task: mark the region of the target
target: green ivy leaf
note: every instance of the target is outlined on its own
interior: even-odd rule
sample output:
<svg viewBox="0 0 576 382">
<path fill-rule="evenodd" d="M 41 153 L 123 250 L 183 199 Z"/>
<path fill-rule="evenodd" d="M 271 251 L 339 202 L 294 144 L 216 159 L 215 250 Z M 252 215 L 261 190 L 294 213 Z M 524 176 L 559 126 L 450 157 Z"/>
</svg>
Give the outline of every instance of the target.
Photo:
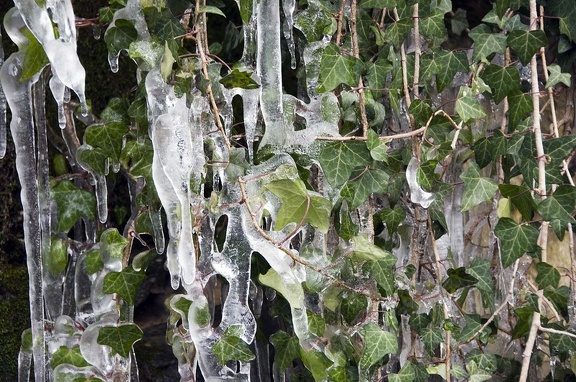
<svg viewBox="0 0 576 382">
<path fill-rule="evenodd" d="M 412 27 L 413 23 L 411 19 L 407 18 L 404 18 L 392 23 L 385 31 L 384 39 L 389 42 L 394 46 L 399 46 L 403 41 L 406 37 Z"/>
<path fill-rule="evenodd" d="M 454 34 L 461 36 L 462 32 L 466 31 L 469 27 L 468 21 L 465 10 L 459 7 L 454 13 L 451 19 L 451 29 Z"/>
<path fill-rule="evenodd" d="M 559 83 L 562 83 L 568 87 L 572 86 L 571 85 L 571 73 L 562 73 L 560 66 L 556 65 L 557 64 L 548 65 L 549 77 L 547 81 L 545 87 L 548 88 L 552 87 Z"/>
<path fill-rule="evenodd" d="M 288 302 L 292 306 L 298 306 L 300 302 L 304 297 L 303 293 L 301 289 L 293 288 L 287 288 L 286 285 L 279 274 L 271 267 L 266 274 L 260 274 L 258 277 L 258 281 L 262 284 L 271 288 L 272 288 L 281 294 Z"/>
<path fill-rule="evenodd" d="M 525 118 L 527 114 L 531 113 L 533 109 L 532 101 L 530 95 L 524 94 L 519 90 L 512 90 L 508 96 L 509 108 L 508 112 L 509 122 L 509 131 L 512 132 L 517 126 L 521 120 Z"/>
<path fill-rule="evenodd" d="M 220 340 L 216 342 L 212 348 L 213 353 L 217 357 L 219 362 L 224 365 L 230 360 L 246 362 L 255 359 L 254 355 L 248 346 L 238 335 L 242 329 L 242 325 L 230 325 L 224 332 Z"/>
<path fill-rule="evenodd" d="M 330 225 L 329 219 L 332 207 L 330 201 L 320 196 L 310 195 L 306 189 L 303 181 L 299 179 L 293 181 L 286 179 L 282 179 L 268 183 L 265 187 L 276 196 L 281 199 L 282 203 L 277 215 L 275 225 L 275 229 L 281 229 L 291 222 L 299 224 L 303 221 L 308 223 L 317 228 L 322 232 L 327 233 Z"/>
<path fill-rule="evenodd" d="M 367 297 L 362 295 L 356 294 L 352 294 L 342 300 L 340 307 L 340 311 L 344 319 L 349 325 L 353 325 L 357 318 L 362 319 L 366 312 L 368 306 L 368 302 Z"/>
<path fill-rule="evenodd" d="M 349 240 L 358 234 L 359 228 L 352 220 L 350 213 L 347 206 L 342 205 L 336 209 L 335 213 L 334 222 L 334 226 L 338 234 L 341 238 L 345 240 Z"/>
<path fill-rule="evenodd" d="M 480 316 L 476 314 L 464 314 L 465 321 L 465 325 L 460 333 L 458 337 L 458 341 L 464 343 L 471 339 L 478 331 L 482 326 Z M 489 329 L 484 329 L 487 330 Z"/>
<path fill-rule="evenodd" d="M 209 13 L 219 15 L 226 18 L 226 15 L 218 8 L 214 6 L 207 5 L 203 5 L 202 7 L 201 5 L 197 11 L 197 13 Z"/>
<path fill-rule="evenodd" d="M 369 323 L 360 328 L 360 333 L 363 337 L 364 343 L 362 354 L 359 363 L 360 368 L 367 371 L 371 366 L 375 364 L 388 354 L 395 354 L 398 350 L 398 341 L 395 335 L 383 330 L 377 325 L 373 323 Z"/>
<path fill-rule="evenodd" d="M 65 241 L 55 237 L 51 237 L 51 244 L 49 253 L 45 254 L 42 260 L 46 271 L 51 277 L 56 278 L 64 273 L 68 264 L 68 260 L 67 245 Z"/>
<path fill-rule="evenodd" d="M 424 36 L 430 38 L 443 39 L 447 36 L 447 31 L 444 22 L 444 14 L 439 12 L 428 17 L 420 18 L 420 31 Z"/>
<path fill-rule="evenodd" d="M 319 83 L 318 92 L 322 93 L 331 91 L 341 84 L 345 84 L 351 87 L 358 86 L 360 76 L 364 68 L 362 61 L 351 56 L 343 55 L 335 44 L 331 43 L 323 50 L 320 66 Z"/>
<path fill-rule="evenodd" d="M 251 0 L 239 0 L 239 6 L 241 18 L 244 25 L 250 24 L 249 23 L 252 16 L 253 8 L 253 1 Z"/>
<path fill-rule="evenodd" d="M 482 369 L 478 367 L 474 361 L 469 361 L 471 362 L 467 363 L 467 368 L 469 373 L 469 377 L 468 381 L 471 382 L 481 382 L 493 379 L 493 375 L 489 372 Z"/>
<path fill-rule="evenodd" d="M 433 191 L 438 181 L 438 176 L 435 172 L 438 162 L 435 160 L 424 161 L 418 168 L 417 171 L 417 182 L 424 190 L 429 191 Z"/>
<path fill-rule="evenodd" d="M 69 364 L 78 367 L 83 367 L 91 365 L 85 360 L 80 351 L 80 347 L 76 346 L 69 348 L 65 346 L 61 346 L 52 356 L 50 363 L 50 365 L 53 369 L 61 364 Z"/>
<path fill-rule="evenodd" d="M 377 133 L 370 129 L 368 133 L 366 144 L 368 149 L 370 150 L 370 154 L 372 158 L 377 161 L 386 161 L 388 157 L 388 146 L 383 141 L 379 139 Z"/>
<path fill-rule="evenodd" d="M 395 374 L 389 374 L 387 379 L 391 382 L 414 382 L 416 379 L 416 373 L 414 369 L 414 367 L 412 363 L 408 362 L 400 369 L 399 373 Z"/>
<path fill-rule="evenodd" d="M 474 119 L 475 120 L 485 118 L 486 114 L 483 108 L 479 102 L 476 98 L 472 93 L 471 89 L 466 86 L 462 86 L 460 89 L 457 101 L 456 102 L 456 110 L 458 114 L 464 122 L 467 122 Z"/>
<path fill-rule="evenodd" d="M 327 376 L 327 371 L 329 367 L 333 364 L 324 354 L 324 353 L 313 350 L 308 351 L 304 351 L 304 349 L 300 348 L 300 357 L 306 368 L 311 372 L 313 376 L 315 381 L 322 381 L 326 380 Z"/>
<path fill-rule="evenodd" d="M 406 217 L 406 213 L 403 207 L 397 204 L 393 209 L 387 208 L 383 208 L 378 215 L 385 224 L 389 234 L 391 235 L 397 231 L 399 225 L 403 222 Z"/>
<path fill-rule="evenodd" d="M 102 270 L 104 266 L 104 264 L 100 255 L 100 249 L 95 248 L 86 252 L 84 259 L 84 261 L 86 272 L 89 275 L 93 274 Z"/>
<path fill-rule="evenodd" d="M 332 19 L 330 14 L 323 9 L 321 9 L 313 3 L 310 3 L 307 8 L 295 16 L 295 27 L 303 33 L 308 42 L 312 42 L 321 40 L 323 35 L 332 28 Z"/>
<path fill-rule="evenodd" d="M 469 287 L 475 285 L 478 281 L 475 277 L 467 273 L 465 267 L 461 267 L 459 268 L 451 268 L 447 270 L 448 277 L 442 284 L 445 290 L 452 294 L 457 290 L 463 288 Z"/>
<path fill-rule="evenodd" d="M 346 143 L 334 142 L 329 144 L 321 151 L 319 159 L 320 164 L 329 183 L 335 188 L 341 185 L 349 179 L 354 168 L 368 165 L 371 160 L 370 153 L 363 142 L 350 142 Z"/>
<path fill-rule="evenodd" d="M 349 201 L 350 208 L 354 209 L 358 207 L 367 200 L 372 193 L 379 192 L 384 192 L 387 183 L 389 178 L 388 174 L 382 170 L 378 169 L 371 169 L 367 168 L 355 176 L 342 187 L 340 194 Z"/>
<path fill-rule="evenodd" d="M 500 240 L 502 263 L 504 267 L 510 266 L 526 252 L 536 252 L 538 247 L 537 242 L 539 234 L 537 229 L 529 225 L 519 225 L 510 218 L 501 218 L 494 229 L 494 233 Z"/>
<path fill-rule="evenodd" d="M 128 240 L 121 235 L 116 228 L 109 228 L 102 233 L 100 239 L 100 254 L 103 260 L 106 260 L 110 258 L 122 259 L 124 255 L 124 249 L 128 243 Z"/>
<path fill-rule="evenodd" d="M 367 0 L 360 3 L 359 3 L 358 7 L 364 9 L 373 9 L 371 8 L 384 9 L 384 8 L 391 9 L 397 6 L 397 0 Z"/>
<path fill-rule="evenodd" d="M 414 118 L 415 122 L 417 126 L 425 126 L 428 122 L 433 113 L 431 106 L 427 102 L 422 100 L 416 99 L 411 104 L 409 108 L 409 112 Z"/>
<path fill-rule="evenodd" d="M 437 86 L 439 93 L 451 84 L 457 72 L 468 72 L 468 60 L 465 52 L 461 51 L 451 51 L 441 50 L 434 54 L 434 59 L 437 63 L 439 69 L 436 74 Z M 443 22 L 443 16 L 442 18 L 442 24 Z"/>
<path fill-rule="evenodd" d="M 307 311 L 307 315 L 310 333 L 318 337 L 322 337 L 324 334 L 326 327 L 326 323 L 323 317 L 317 314 L 312 313 L 311 311 Z"/>
<path fill-rule="evenodd" d="M 368 61 L 365 63 L 366 67 L 366 72 L 367 86 L 369 87 L 372 94 L 375 98 L 382 94 L 386 87 L 388 74 L 393 70 L 393 66 L 387 59 L 379 57 L 374 63 Z"/>
<path fill-rule="evenodd" d="M 518 318 L 517 322 L 512 332 L 512 338 L 515 339 L 528 335 L 531 326 L 534 310 L 529 306 L 526 306 L 514 309 L 514 312 Z"/>
<path fill-rule="evenodd" d="M 565 334 L 549 333 L 550 348 L 553 354 L 571 352 L 576 350 L 576 339 L 573 337 Z M 568 331 L 558 324 L 549 324 L 547 326 L 557 330 Z M 571 330 L 569 333 L 574 334 Z"/>
<path fill-rule="evenodd" d="M 96 201 L 95 197 L 92 193 L 82 190 L 77 189 L 71 181 L 66 180 L 58 182 L 56 186 L 51 188 L 51 198 L 56 203 L 57 215 L 56 232 L 68 232 L 74 225 L 79 218 L 95 219 L 96 215 Z"/>
<path fill-rule="evenodd" d="M 543 142 L 544 151 L 548 156 L 550 160 L 547 165 L 546 178 L 547 182 L 560 184 L 564 183 L 564 179 L 560 171 L 562 162 L 576 146 L 576 136 L 570 135 L 552 139 L 548 139 Z"/>
<path fill-rule="evenodd" d="M 462 211 L 466 211 L 471 209 L 483 202 L 492 200 L 495 194 L 498 189 L 498 185 L 491 179 L 481 176 L 478 166 L 475 163 L 471 162 L 467 169 L 459 176 L 464 182 L 465 185 L 462 200 Z"/>
<path fill-rule="evenodd" d="M 482 74 L 481 78 L 489 85 L 492 90 L 492 93 L 494 97 L 494 103 L 499 104 L 512 90 L 519 90 L 520 84 L 520 76 L 517 68 L 512 66 L 508 67 L 504 67 L 494 64 L 489 64 Z"/>
<path fill-rule="evenodd" d="M 131 266 L 124 269 L 120 272 L 111 272 L 106 275 L 104 279 L 103 290 L 104 293 L 109 294 L 116 293 L 126 301 L 130 305 L 134 305 L 136 295 L 140 282 L 144 280 L 147 276 L 142 272 L 135 271 Z"/>
<path fill-rule="evenodd" d="M 507 139 L 500 130 L 496 130 L 493 136 L 488 138 L 482 137 L 474 144 L 474 154 L 476 162 L 481 169 L 488 165 L 488 164 L 497 160 L 499 156 L 506 154 L 507 148 Z"/>
<path fill-rule="evenodd" d="M 299 350 L 300 348 L 298 338 L 287 333 L 281 330 L 280 330 L 270 336 L 270 341 L 274 346 L 275 352 L 275 356 L 274 360 L 277 366 L 279 371 L 283 371 L 291 365 L 293 360 L 299 357 Z"/>
<path fill-rule="evenodd" d="M 375 280 L 378 286 L 384 290 L 386 296 L 392 296 L 396 288 L 395 282 L 394 271 L 394 264 L 392 264 L 392 259 L 381 259 L 381 260 L 370 261 L 365 264 L 364 268 L 368 268 L 368 273 L 370 277 Z M 395 263 L 396 258 L 393 259 Z"/>
<path fill-rule="evenodd" d="M 20 81 L 24 82 L 30 80 L 35 75 L 41 71 L 44 67 L 50 63 L 43 47 L 33 34 L 27 28 L 23 28 L 22 32 L 29 41 L 28 46 L 25 51 L 24 60 L 22 66 L 22 72 L 20 76 Z"/>
<path fill-rule="evenodd" d="M 108 49 L 112 54 L 116 54 L 122 50 L 128 50 L 131 43 L 137 40 L 138 36 L 138 33 L 135 28 L 133 22 L 125 19 L 117 19 L 112 27 L 107 30 L 104 39 L 107 45 Z"/>
<path fill-rule="evenodd" d="M 442 329 L 438 328 L 425 328 L 422 332 L 422 341 L 424 344 L 424 348 L 431 357 L 433 355 L 438 345 L 444 341 Z"/>
<path fill-rule="evenodd" d="M 493 33 L 486 24 L 481 24 L 470 31 L 469 36 L 474 40 L 474 47 L 472 60 L 475 62 L 478 61 L 483 61 L 487 59 L 487 57 L 493 53 L 504 53 L 507 46 L 506 36 L 500 33 Z"/>
<path fill-rule="evenodd" d="M 122 123 L 118 122 L 111 122 L 104 125 L 96 125 L 88 127 L 85 132 L 84 143 L 77 151 L 77 160 L 82 166 L 89 169 L 99 175 L 106 175 L 108 172 L 108 160 L 112 161 L 110 164 L 119 162 L 122 148 L 123 137 L 128 131 L 127 127 Z"/>
<path fill-rule="evenodd" d="M 538 207 L 535 202 L 528 187 L 521 185 L 502 184 L 498 186 L 502 196 L 509 199 L 522 215 L 523 219 L 527 221 L 530 221 Z"/>
<path fill-rule="evenodd" d="M 492 278 L 491 269 L 491 265 L 489 260 L 477 257 L 473 259 L 466 271 L 478 281 L 475 285 L 479 290 L 493 294 L 494 292 L 494 283 Z"/>
<path fill-rule="evenodd" d="M 553 16 L 559 19 L 560 32 L 564 34 L 571 40 L 576 43 L 576 9 L 573 3 L 569 0 L 551 0 L 547 2 L 546 12 Z"/>
<path fill-rule="evenodd" d="M 110 346 L 114 352 L 125 358 L 128 357 L 134 343 L 143 338 L 143 331 L 135 324 L 122 324 L 118 326 L 105 326 L 100 328 L 97 340 L 98 344 Z"/>
<path fill-rule="evenodd" d="M 365 260 L 372 261 L 377 261 L 381 260 L 385 261 L 388 267 L 392 267 L 396 264 L 397 258 L 389 252 L 382 249 L 369 241 L 365 235 L 361 235 L 353 238 L 352 241 L 354 245 L 354 251 L 351 256 L 353 260 L 360 262 Z"/>
<path fill-rule="evenodd" d="M 568 185 L 562 185 L 555 190 L 553 195 L 541 201 L 538 206 L 538 211 L 544 220 L 551 222 L 551 223 L 558 238 L 562 240 L 568 224 L 576 224 L 576 220 L 572 216 L 576 208 L 576 187 Z"/>
<path fill-rule="evenodd" d="M 549 286 L 554 287 L 552 288 L 557 288 L 561 277 L 559 271 L 555 268 L 549 264 L 544 262 L 536 263 L 536 269 L 538 273 L 536 278 L 536 282 L 540 289 L 544 289 Z"/>
<path fill-rule="evenodd" d="M 515 51 L 523 65 L 527 65 L 533 56 L 538 52 L 540 48 L 548 44 L 548 40 L 544 31 L 539 29 L 530 31 L 514 30 L 509 33 L 507 40 L 508 45 Z"/>
<path fill-rule="evenodd" d="M 229 89 L 234 88 L 253 89 L 257 89 L 260 85 L 251 77 L 253 72 L 246 71 L 242 71 L 235 69 L 218 81 L 225 87 Z"/>
</svg>

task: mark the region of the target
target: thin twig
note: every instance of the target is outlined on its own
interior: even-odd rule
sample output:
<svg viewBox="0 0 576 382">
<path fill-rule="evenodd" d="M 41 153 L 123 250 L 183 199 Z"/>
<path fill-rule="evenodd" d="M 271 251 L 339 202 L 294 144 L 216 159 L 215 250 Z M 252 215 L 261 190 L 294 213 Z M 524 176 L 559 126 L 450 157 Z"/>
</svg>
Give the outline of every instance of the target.
<svg viewBox="0 0 576 382">
<path fill-rule="evenodd" d="M 342 35 L 343 22 L 345 5 L 347 1 L 348 0 L 342 0 L 340 6 L 337 19 L 337 28 L 335 40 L 335 45 L 340 46 L 341 39 Z"/>
<path fill-rule="evenodd" d="M 415 64 L 414 68 L 413 89 L 413 93 L 416 98 L 419 98 L 419 80 L 420 64 L 421 48 L 420 44 L 419 23 L 419 5 L 417 1 L 414 6 L 412 18 L 413 17 L 414 40 L 415 52 Z"/>
</svg>

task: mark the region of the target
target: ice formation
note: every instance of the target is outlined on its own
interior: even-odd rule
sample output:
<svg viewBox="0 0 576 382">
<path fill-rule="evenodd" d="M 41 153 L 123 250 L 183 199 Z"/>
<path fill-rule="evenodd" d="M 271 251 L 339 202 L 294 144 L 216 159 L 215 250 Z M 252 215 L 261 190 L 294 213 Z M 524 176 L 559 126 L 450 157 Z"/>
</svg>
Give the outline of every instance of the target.
<svg viewBox="0 0 576 382">
<path fill-rule="evenodd" d="M 419 165 L 419 160 L 415 158 L 412 158 L 409 163 L 406 170 L 406 177 L 410 190 L 410 194 L 412 202 L 418 204 L 424 208 L 428 208 L 435 198 L 434 194 L 426 191 L 418 184 L 417 177 L 417 172 Z"/>
</svg>

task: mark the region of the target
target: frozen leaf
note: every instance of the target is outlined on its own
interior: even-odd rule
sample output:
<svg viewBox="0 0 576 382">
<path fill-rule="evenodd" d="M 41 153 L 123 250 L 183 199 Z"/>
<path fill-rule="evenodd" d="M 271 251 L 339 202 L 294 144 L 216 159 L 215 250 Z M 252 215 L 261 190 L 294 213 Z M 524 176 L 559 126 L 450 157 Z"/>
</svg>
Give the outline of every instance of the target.
<svg viewBox="0 0 576 382">
<path fill-rule="evenodd" d="M 493 33 L 486 24 L 481 24 L 470 31 L 469 36 L 474 40 L 473 61 L 482 61 L 487 59 L 487 57 L 493 53 L 504 53 L 507 45 L 506 36 L 500 33 Z"/>
<path fill-rule="evenodd" d="M 49 62 L 43 47 L 35 37 L 28 29 L 24 29 L 23 33 L 29 41 L 29 44 L 25 52 L 24 60 L 20 77 L 20 81 L 27 81 L 42 70 Z"/>
<path fill-rule="evenodd" d="M 335 210 L 334 226 L 338 234 L 341 238 L 345 240 L 350 240 L 359 233 L 359 227 L 353 222 L 348 209 L 341 206 Z"/>
<path fill-rule="evenodd" d="M 79 218 L 95 219 L 96 209 L 96 200 L 92 193 L 82 190 L 77 189 L 71 181 L 65 180 L 59 182 L 56 186 L 51 188 L 51 198 L 56 203 L 57 213 L 57 219 L 56 230 L 59 232 L 68 232 L 74 225 Z"/>
<path fill-rule="evenodd" d="M 138 33 L 135 28 L 133 23 L 131 21 L 123 19 L 117 19 L 112 27 L 107 30 L 104 39 L 107 45 L 109 51 L 115 53 L 119 52 L 124 49 L 128 50 L 131 43 L 137 40 L 138 36 Z"/>
<path fill-rule="evenodd" d="M 353 254 L 351 255 L 354 260 L 358 261 L 362 261 L 366 260 L 373 261 L 384 260 L 391 267 L 395 266 L 396 261 L 396 257 L 389 252 L 380 248 L 369 241 L 366 236 L 362 235 L 353 238 L 354 250 Z"/>
<path fill-rule="evenodd" d="M 476 162 L 480 168 L 483 168 L 492 162 L 495 162 L 499 156 L 506 154 L 507 148 L 507 139 L 500 130 L 496 130 L 493 136 L 488 138 L 482 137 L 474 144 L 474 155 Z"/>
<path fill-rule="evenodd" d="M 475 163 L 471 162 L 469 166 L 460 176 L 465 185 L 462 200 L 462 211 L 466 211 L 471 209 L 484 202 L 492 200 L 498 188 L 496 182 L 489 178 L 483 177 L 481 175 L 478 167 Z"/>
<path fill-rule="evenodd" d="M 460 89 L 457 101 L 456 102 L 456 110 L 458 114 L 462 119 L 465 123 L 471 120 L 481 119 L 486 117 L 486 114 L 482 106 L 473 94 L 470 88 L 466 86 L 462 86 Z"/>
<path fill-rule="evenodd" d="M 253 72 L 246 71 L 242 71 L 235 69 L 218 81 L 225 87 L 229 89 L 233 88 L 252 89 L 257 89 L 260 85 L 251 77 Z"/>
<path fill-rule="evenodd" d="M 468 72 L 468 61 L 465 52 L 440 50 L 440 51 L 434 54 L 434 59 L 437 64 L 439 69 L 436 74 L 437 86 L 439 92 L 446 88 L 446 86 L 450 85 L 457 72 Z M 443 24 L 443 17 L 442 22 Z"/>
<path fill-rule="evenodd" d="M 357 318 L 361 313 L 365 314 L 367 309 L 368 305 L 367 297 L 362 295 L 357 294 L 353 294 L 342 300 L 340 307 L 340 311 L 344 319 L 349 325 L 353 325 Z M 362 314 L 359 319 L 363 318 Z"/>
<path fill-rule="evenodd" d="M 122 259 L 124 255 L 124 249 L 128 243 L 128 240 L 121 235 L 116 228 L 109 228 L 102 233 L 100 238 L 100 242 L 101 246 L 100 249 L 101 257 L 105 260 L 111 258 Z"/>
<path fill-rule="evenodd" d="M 147 276 L 142 272 L 135 271 L 131 266 L 124 269 L 120 272 L 110 272 L 105 276 L 104 281 L 103 292 L 107 294 L 116 293 L 126 301 L 130 305 L 134 305 L 136 295 L 140 282 L 144 280 Z"/>
<path fill-rule="evenodd" d="M 505 268 L 512 264 L 526 252 L 534 252 L 538 250 L 537 242 L 539 234 L 537 229 L 529 225 L 519 225 L 509 218 L 501 218 L 495 228 L 494 233 L 500 240 L 502 264 Z"/>
<path fill-rule="evenodd" d="M 425 328 L 422 332 L 422 341 L 424 344 L 424 346 L 429 355 L 433 355 L 435 351 L 437 346 L 444 341 L 442 329 L 438 328 Z"/>
<path fill-rule="evenodd" d="M 352 142 L 346 143 L 334 142 L 327 145 L 322 151 L 319 158 L 320 164 L 329 183 L 334 187 L 338 187 L 348 180 L 354 168 L 369 164 L 371 159 L 370 154 L 364 143 L 360 142 Z"/>
<path fill-rule="evenodd" d="M 51 240 L 50 251 L 43 258 L 43 262 L 45 269 L 50 275 L 51 277 L 55 278 L 64 273 L 66 269 L 68 263 L 68 259 L 67 246 L 65 241 L 55 237 L 52 237 Z"/>
<path fill-rule="evenodd" d="M 287 289 L 285 284 L 280 275 L 271 267 L 266 274 L 260 274 L 258 277 L 258 281 L 262 284 L 271 288 L 272 288 L 281 294 L 288 302 L 292 306 L 300 306 L 300 298 L 304 298 L 301 294 L 297 293 L 293 293 L 291 290 Z"/>
<path fill-rule="evenodd" d="M 417 181 L 420 186 L 426 191 L 433 191 L 438 180 L 439 176 L 435 172 L 436 167 L 438 163 L 436 160 L 430 160 L 423 163 L 418 167 L 417 174 Z"/>
<path fill-rule="evenodd" d="M 270 336 L 270 341 L 274 346 L 275 352 L 275 356 L 274 360 L 280 372 L 282 372 L 291 365 L 293 360 L 299 357 L 299 350 L 300 348 L 298 338 L 287 333 L 281 330 L 280 330 Z"/>
<path fill-rule="evenodd" d="M 491 87 L 495 103 L 498 104 L 513 90 L 518 90 L 520 86 L 520 76 L 517 68 L 512 66 L 504 67 L 494 64 L 489 64 L 480 77 Z"/>
<path fill-rule="evenodd" d="M 549 76 L 545 86 L 547 88 L 552 87 L 559 83 L 563 83 L 565 85 L 569 87 L 571 86 L 571 73 L 562 73 L 560 66 L 554 64 L 548 66 Z"/>
<path fill-rule="evenodd" d="M 340 193 L 342 197 L 346 198 L 348 201 L 351 209 L 355 209 L 367 200 L 372 193 L 377 192 L 384 192 L 387 183 L 389 178 L 388 174 L 382 170 L 367 168 L 356 175 L 343 186 Z"/>
<path fill-rule="evenodd" d="M 307 8 L 295 16 L 295 27 L 303 33 L 308 42 L 312 42 L 321 40 L 323 35 L 327 34 L 326 32 L 332 28 L 332 20 L 330 14 L 324 10 L 319 8 L 311 3 Z"/>
<path fill-rule="evenodd" d="M 509 105 L 508 115 L 509 119 L 510 131 L 513 131 L 517 126 L 520 121 L 525 118 L 527 114 L 532 112 L 533 106 L 531 98 L 529 94 L 524 94 L 519 90 L 512 90 L 508 97 Z"/>
<path fill-rule="evenodd" d="M 163 52 L 163 47 L 155 38 L 150 40 L 138 40 L 131 43 L 128 50 L 129 57 L 137 62 L 144 63 L 146 68 L 152 69 L 159 61 L 162 56 Z"/>
<path fill-rule="evenodd" d="M 277 216 L 275 224 L 275 229 L 280 230 L 288 224 L 292 222 L 299 224 L 305 221 L 325 233 L 328 231 L 330 214 L 332 207 L 330 201 L 322 197 L 308 194 L 303 181 L 299 179 L 293 181 L 286 179 L 282 179 L 266 184 L 266 188 L 276 196 L 281 199 L 282 203 Z"/>
<path fill-rule="evenodd" d="M 117 122 L 119 123 L 128 124 L 129 122 L 127 111 L 129 104 L 125 98 L 114 97 L 109 100 L 105 108 L 101 114 L 101 119 L 107 123 Z M 100 127 L 104 124 L 98 124 L 96 125 L 92 125 L 92 127 Z M 89 144 L 91 142 L 84 142 Z"/>
<path fill-rule="evenodd" d="M 362 61 L 351 56 L 343 55 L 335 44 L 330 43 L 323 51 L 320 67 L 319 84 L 318 92 L 321 93 L 331 91 L 341 84 L 345 84 L 351 87 L 357 86 L 359 82 L 360 76 L 363 70 L 363 65 Z"/>
<path fill-rule="evenodd" d="M 82 367 L 89 366 L 89 363 L 85 360 L 80 351 L 79 346 L 69 348 L 65 346 L 61 346 L 52 356 L 52 358 L 49 365 L 53 368 L 61 364 L 68 364 L 73 365 L 78 367 Z"/>
<path fill-rule="evenodd" d="M 254 359 L 254 355 L 248 346 L 238 335 L 238 328 L 242 329 L 242 325 L 232 325 L 225 330 L 220 340 L 216 342 L 212 348 L 213 353 L 217 357 L 219 362 L 223 365 L 232 360 L 245 362 Z"/>
<path fill-rule="evenodd" d="M 536 278 L 536 282 L 540 289 L 544 289 L 549 286 L 554 287 L 552 288 L 557 288 L 561 277 L 559 271 L 555 268 L 549 264 L 544 262 L 536 263 L 536 269 L 538 273 Z"/>
<path fill-rule="evenodd" d="M 392 296 L 396 288 L 395 282 L 394 271 L 394 265 L 396 261 L 396 258 L 388 260 L 380 260 L 370 261 L 365 264 L 364 268 L 367 268 L 369 271 L 370 278 L 374 279 L 380 288 L 382 288 L 385 292 L 386 296 Z"/>
<path fill-rule="evenodd" d="M 165 82 L 167 81 L 171 74 L 173 65 L 176 61 L 167 41 L 165 41 L 164 48 L 161 61 L 160 68 L 161 75 Z"/>
<path fill-rule="evenodd" d="M 112 348 L 114 352 L 125 358 L 128 357 L 134 343 L 141 339 L 144 336 L 142 331 L 136 324 L 122 324 L 118 326 L 105 326 L 100 328 L 97 341 L 101 345 L 106 345 Z"/>
<path fill-rule="evenodd" d="M 510 47 L 515 51 L 523 65 L 527 65 L 533 56 L 538 52 L 540 48 L 548 44 L 548 40 L 544 31 L 539 29 L 530 31 L 514 30 L 508 35 L 507 42 Z"/>
<path fill-rule="evenodd" d="M 219 15 L 226 18 L 226 15 L 218 8 L 214 6 L 204 5 L 205 6 L 200 6 L 200 7 L 197 12 L 198 13 L 209 13 Z"/>
<path fill-rule="evenodd" d="M 398 341 L 396 335 L 383 330 L 377 325 L 373 323 L 368 323 L 361 328 L 360 331 L 364 341 L 363 351 L 359 363 L 360 368 L 367 371 L 371 366 L 375 364 L 388 354 L 395 354 L 398 350 Z"/>
<path fill-rule="evenodd" d="M 170 11 L 166 9 L 160 16 L 152 29 L 155 35 L 170 45 L 174 42 L 176 37 L 184 35 L 186 31 L 176 16 L 175 18 Z"/>
<path fill-rule="evenodd" d="M 315 381 L 322 381 L 326 380 L 327 376 L 327 371 L 329 367 L 333 364 L 324 354 L 324 353 L 313 350 L 305 351 L 301 348 L 300 351 L 300 356 L 302 360 L 307 369 L 311 372 L 313 376 Z"/>
<path fill-rule="evenodd" d="M 465 267 L 458 268 L 451 268 L 447 270 L 448 278 L 441 284 L 449 293 L 453 293 L 457 290 L 463 288 L 469 287 L 475 285 L 478 281 L 475 277 L 467 273 Z"/>
<path fill-rule="evenodd" d="M 322 318 L 322 316 L 315 314 L 309 311 L 306 311 L 307 315 L 310 333 L 318 337 L 322 337 L 323 336 L 325 331 L 326 325 L 324 318 Z"/>
</svg>

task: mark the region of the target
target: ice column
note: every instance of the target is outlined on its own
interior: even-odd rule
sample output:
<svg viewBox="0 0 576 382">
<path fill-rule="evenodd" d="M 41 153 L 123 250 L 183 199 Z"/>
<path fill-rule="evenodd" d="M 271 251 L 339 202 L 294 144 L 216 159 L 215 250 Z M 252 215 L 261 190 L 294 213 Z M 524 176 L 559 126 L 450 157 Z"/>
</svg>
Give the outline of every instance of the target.
<svg viewBox="0 0 576 382">
<path fill-rule="evenodd" d="M 18 45 L 19 51 L 8 58 L 0 70 L 0 79 L 10 108 L 12 112 L 11 131 L 16 151 L 16 166 L 21 186 L 21 199 L 23 207 L 25 244 L 27 256 L 27 264 L 29 275 L 29 289 L 34 363 L 35 367 L 35 382 L 46 381 L 44 325 L 44 305 L 42 285 L 43 277 L 41 235 L 38 183 L 35 143 L 34 121 L 31 86 L 38 79 L 38 75 L 26 81 L 20 81 L 28 41 L 21 31 L 25 28 L 24 22 L 18 11 L 13 8 L 5 15 L 4 22 L 5 29 L 12 40 Z"/>
<path fill-rule="evenodd" d="M 7 140 L 6 133 L 6 98 L 2 86 L 0 86 L 0 159 L 4 157 L 6 150 L 6 138 Z M 3 47 L 0 42 L 0 68 L 3 64 L 4 60 L 4 56 Z M 0 34 L 0 41 L 1 39 L 1 32 Z"/>
</svg>

